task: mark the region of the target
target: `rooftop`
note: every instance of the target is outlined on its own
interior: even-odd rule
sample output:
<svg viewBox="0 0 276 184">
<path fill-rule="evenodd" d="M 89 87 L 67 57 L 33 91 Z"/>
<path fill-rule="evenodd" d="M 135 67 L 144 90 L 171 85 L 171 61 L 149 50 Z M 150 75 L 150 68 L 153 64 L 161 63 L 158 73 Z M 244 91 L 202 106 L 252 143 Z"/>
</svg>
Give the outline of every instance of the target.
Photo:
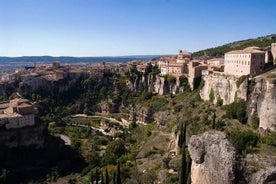
<svg viewBox="0 0 276 184">
<path fill-rule="evenodd" d="M 226 54 L 244 54 L 249 53 L 247 54 L 256 53 L 266 53 L 259 48 L 260 47 L 252 46 L 252 47 L 248 47 L 242 50 L 235 50 L 225 53 Z"/>
</svg>

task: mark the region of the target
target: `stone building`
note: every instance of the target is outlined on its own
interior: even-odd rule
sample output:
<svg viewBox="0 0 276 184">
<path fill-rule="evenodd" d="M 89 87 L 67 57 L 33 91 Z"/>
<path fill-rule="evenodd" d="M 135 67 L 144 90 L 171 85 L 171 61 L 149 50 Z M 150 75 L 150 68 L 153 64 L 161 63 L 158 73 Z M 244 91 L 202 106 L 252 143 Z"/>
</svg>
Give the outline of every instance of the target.
<svg viewBox="0 0 276 184">
<path fill-rule="evenodd" d="M 6 129 L 19 128 L 27 126 L 31 126 L 35 125 L 35 111 L 34 107 L 32 103 L 25 99 L 21 99 L 17 98 L 6 102 L 4 102 L 0 103 L 0 128 L 5 127 Z"/>
<path fill-rule="evenodd" d="M 276 59 L 276 43 L 272 43 L 271 46 L 271 52 L 274 62 Z"/>
<path fill-rule="evenodd" d="M 224 73 L 228 75 L 240 76 L 245 75 L 251 75 L 253 76 L 258 75 L 264 72 L 265 56 L 265 52 L 260 50 L 260 48 L 256 47 L 249 47 L 242 50 L 235 50 L 225 53 L 225 60 L 224 65 L 225 63 Z"/>
<path fill-rule="evenodd" d="M 164 75 L 169 74 L 174 76 L 178 76 L 189 73 L 188 72 L 188 64 L 191 60 L 191 53 L 184 51 L 180 50 L 180 51 L 175 61 L 175 57 L 174 59 L 169 58 L 164 60 L 159 60 L 157 63 L 159 70 L 160 68 L 161 74 L 162 75 Z"/>
<path fill-rule="evenodd" d="M 180 63 L 187 63 L 192 59 L 191 55 L 192 57 L 191 53 L 184 51 L 180 50 L 178 56 L 177 57 L 177 61 L 175 62 Z"/>
</svg>

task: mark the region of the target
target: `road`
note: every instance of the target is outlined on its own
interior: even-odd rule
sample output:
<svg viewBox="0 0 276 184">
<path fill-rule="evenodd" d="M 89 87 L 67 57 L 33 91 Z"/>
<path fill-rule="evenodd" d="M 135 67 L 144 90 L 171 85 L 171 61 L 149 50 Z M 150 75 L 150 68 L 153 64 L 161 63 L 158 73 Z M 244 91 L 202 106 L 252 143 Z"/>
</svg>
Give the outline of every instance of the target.
<svg viewBox="0 0 276 184">
<path fill-rule="evenodd" d="M 125 127 L 128 127 L 130 124 L 127 120 L 123 119 L 121 119 L 121 121 L 116 120 L 118 119 L 102 116 L 96 116 L 98 115 L 92 116 L 88 116 L 85 114 L 74 114 L 76 115 L 71 115 L 71 117 L 77 117 L 92 118 L 102 118 L 110 121 L 113 122 L 119 123 L 121 125 Z"/>
<path fill-rule="evenodd" d="M 64 135 L 62 135 L 61 133 L 60 138 L 64 141 L 65 145 L 71 145 L 71 140 L 68 136 Z"/>
</svg>

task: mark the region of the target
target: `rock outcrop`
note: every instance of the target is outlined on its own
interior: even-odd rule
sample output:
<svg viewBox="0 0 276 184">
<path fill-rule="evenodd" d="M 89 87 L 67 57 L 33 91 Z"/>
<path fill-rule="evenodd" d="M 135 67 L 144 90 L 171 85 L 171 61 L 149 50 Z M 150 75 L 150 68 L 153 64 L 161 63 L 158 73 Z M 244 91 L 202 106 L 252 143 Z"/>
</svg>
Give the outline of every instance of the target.
<svg viewBox="0 0 276 184">
<path fill-rule="evenodd" d="M 245 78 L 245 79 L 238 87 L 237 84 L 238 78 L 231 76 L 222 75 L 220 76 L 212 75 L 208 75 L 203 78 L 205 82 L 204 87 L 200 90 L 200 95 L 203 100 L 210 100 L 210 94 L 213 90 L 214 101 L 212 102 L 216 103 L 218 98 L 222 99 L 224 105 L 234 102 L 236 96 L 237 97 L 248 101 L 248 117 L 249 121 L 252 114 L 256 111 L 258 115 L 260 121 L 259 126 L 264 129 L 276 130 L 276 78 L 267 78 L 264 74 L 263 76 L 259 76 L 249 81 L 249 78 Z"/>
<path fill-rule="evenodd" d="M 147 91 L 152 93 L 156 93 L 160 95 L 165 95 L 170 93 L 173 94 L 177 94 L 183 90 L 180 84 L 179 78 L 177 77 L 176 76 L 175 81 L 169 81 L 164 77 L 158 75 L 154 75 L 148 74 L 150 75 L 135 76 L 137 77 L 127 80 L 127 85 L 129 89 L 136 92 L 140 92 Z"/>
<path fill-rule="evenodd" d="M 269 129 L 275 131 L 276 129 L 276 79 L 259 78 L 255 78 L 256 84 L 249 100 L 248 106 L 249 112 L 249 116 L 253 114 L 256 111 L 258 115 L 260 121 L 258 126 L 264 129 Z"/>
<path fill-rule="evenodd" d="M 245 172 L 247 182 L 250 184 L 275 184 L 276 182 L 276 166 L 275 168 L 276 162 L 276 157 L 274 156 L 268 155 L 270 156 L 251 155 L 247 155 L 246 158 L 245 157 L 247 167 L 246 168 L 246 174 Z"/>
<path fill-rule="evenodd" d="M 189 142 L 188 147 L 189 152 L 192 159 L 191 174 L 191 179 L 193 184 L 232 184 L 236 183 L 236 179 L 235 174 L 236 170 L 236 154 L 234 148 L 223 133 L 215 131 L 209 131 L 200 136 L 192 136 Z"/>
<path fill-rule="evenodd" d="M 11 148 L 13 148 L 21 146 L 33 146 L 39 148 L 45 147 L 44 146 L 45 140 L 48 133 L 47 132 L 47 124 L 45 123 L 37 123 L 33 126 L 28 126 L 20 128 L 14 129 L 9 129 L 9 130 L 2 128 L 0 131 L 0 146 L 5 146 Z"/>
<path fill-rule="evenodd" d="M 229 104 L 234 102 L 236 94 L 238 96 L 237 97 L 242 99 L 247 100 L 247 92 L 248 78 L 245 79 L 240 85 L 241 86 L 237 86 L 237 80 L 239 79 L 233 76 L 221 75 L 208 75 L 203 77 L 203 79 L 205 83 L 203 88 L 201 89 L 200 94 L 201 98 L 206 101 L 209 100 L 209 96 L 212 90 L 213 90 L 214 94 L 214 101 L 212 102 L 216 103 L 218 98 L 220 97 L 223 101 L 223 105 Z"/>
</svg>

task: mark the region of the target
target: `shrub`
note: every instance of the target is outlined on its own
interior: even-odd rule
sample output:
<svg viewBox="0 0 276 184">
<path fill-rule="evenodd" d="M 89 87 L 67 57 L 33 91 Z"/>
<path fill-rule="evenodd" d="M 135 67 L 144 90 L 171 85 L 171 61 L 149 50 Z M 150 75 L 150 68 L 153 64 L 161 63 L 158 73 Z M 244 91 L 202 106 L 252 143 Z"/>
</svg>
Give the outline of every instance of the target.
<svg viewBox="0 0 276 184">
<path fill-rule="evenodd" d="M 214 101 L 215 97 L 213 88 L 211 88 L 209 95 L 209 99 L 212 103 Z"/>
<path fill-rule="evenodd" d="M 184 76 L 180 76 L 179 78 L 180 84 L 183 88 L 185 92 L 186 90 L 187 92 L 191 91 L 190 86 L 188 80 L 188 78 L 187 77 L 183 75 Z"/>
<path fill-rule="evenodd" d="M 226 117 L 230 118 L 237 119 L 242 123 L 243 123 L 243 124 L 247 122 L 246 111 L 247 105 L 246 107 L 246 102 L 244 100 L 240 99 L 239 99 L 234 102 L 226 106 Z"/>
<path fill-rule="evenodd" d="M 246 154 L 252 152 L 252 148 L 256 146 L 259 140 L 259 135 L 251 130 L 247 130 L 243 131 L 236 129 L 235 128 L 228 136 L 229 140 L 233 145 L 239 153 L 243 153 Z"/>
<path fill-rule="evenodd" d="M 223 105 L 223 101 L 220 96 L 217 97 L 217 101 L 216 105 L 218 106 L 222 106 Z"/>
<path fill-rule="evenodd" d="M 254 111 L 253 115 L 252 116 L 250 122 L 250 126 L 251 124 L 252 128 L 257 129 L 259 126 L 259 120 L 260 122 L 257 111 Z"/>
<path fill-rule="evenodd" d="M 165 81 L 166 80 L 170 83 L 175 83 L 176 82 L 176 78 L 174 76 L 167 74 L 163 77 L 165 77 Z"/>
<path fill-rule="evenodd" d="M 237 87 L 239 88 L 242 83 L 243 83 L 247 76 L 244 75 L 240 77 L 239 78 L 236 82 Z"/>
<path fill-rule="evenodd" d="M 276 148 L 276 132 L 272 132 L 262 138 L 262 142 L 268 145 L 275 146 Z"/>
</svg>

